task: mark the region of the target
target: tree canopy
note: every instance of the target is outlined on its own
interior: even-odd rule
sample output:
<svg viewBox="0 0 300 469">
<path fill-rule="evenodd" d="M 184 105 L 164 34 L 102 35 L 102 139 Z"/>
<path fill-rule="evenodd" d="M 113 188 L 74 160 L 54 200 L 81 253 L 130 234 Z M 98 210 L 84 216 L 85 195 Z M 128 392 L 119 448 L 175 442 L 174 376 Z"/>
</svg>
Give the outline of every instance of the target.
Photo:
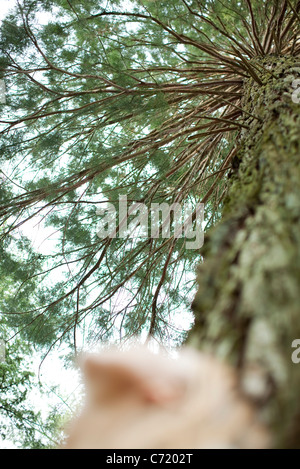
<svg viewBox="0 0 300 469">
<path fill-rule="evenodd" d="M 106 341 L 124 341 L 135 335 L 173 345 L 181 344 L 194 320 L 189 310 L 196 291 L 195 267 L 202 261 L 200 249 L 186 249 L 184 237 L 175 237 L 175 217 L 170 215 L 171 231 L 165 236 L 152 237 L 127 230 L 123 237 L 119 236 L 122 226 L 119 205 L 120 196 L 127 197 L 128 204 L 179 204 L 183 211 L 189 207 L 195 228 L 197 203 L 205 204 L 204 226 L 206 231 L 219 220 L 232 171 L 237 164 L 237 138 L 249 130 L 249 121 L 262 119 L 243 107 L 244 86 L 249 80 L 264 85 L 273 76 L 272 61 L 278 57 L 299 56 L 299 0 L 258 1 L 254 0 L 162 0 L 123 1 L 119 0 L 19 0 L 14 10 L 2 23 L 0 37 L 0 78 L 6 86 L 5 102 L 0 102 L 1 164 L 0 209 L 1 268 L 0 298 L 1 324 L 47 351 L 64 341 L 76 351 L 84 344 L 92 345 Z M 106 208 L 108 203 L 115 206 L 117 215 L 116 236 L 98 237 L 98 227 L 102 219 L 99 209 Z M 38 250 L 31 244 L 39 225 L 42 234 L 51 240 Z M 161 222 L 157 221 L 158 234 L 162 234 Z M 127 220 L 134 221 L 134 210 Z"/>
<path fill-rule="evenodd" d="M 1 188 L 2 243 L 7 249 L 27 221 L 37 220 L 56 231 L 53 251 L 31 259 L 26 274 L 24 265 L 17 268 L 27 278 L 17 281 L 13 296 L 4 299 L 2 310 L 16 325 L 36 333 L 36 341 L 52 343 L 63 338 L 76 344 L 76 330 L 88 317 L 90 338 L 94 340 L 106 340 L 119 330 L 122 338 L 144 331 L 162 341 L 168 333 L 175 342 L 181 341 L 183 337 L 174 320 L 177 311 L 188 310 L 194 291 L 193 270 L 199 259 L 199 251 L 185 250 L 183 238 L 120 237 L 99 239 L 97 231 L 98 216 L 95 209 L 108 201 L 116 203 L 120 195 L 126 195 L 129 202 L 194 204 L 201 202 L 206 204 L 206 226 L 213 224 L 218 217 L 226 188 L 226 178 L 235 154 L 235 135 L 248 126 L 240 122 L 243 81 L 251 76 L 259 83 L 267 69 L 256 61 L 256 57 L 285 52 L 298 53 L 297 30 L 298 2 L 234 2 L 174 0 L 170 2 L 72 1 L 28 1 L 18 2 L 17 10 L 4 20 L 1 31 L 1 73 L 7 88 L 6 103 L 1 106 L 1 151 L 3 180 Z M 22 309 L 22 298 L 31 295 L 31 308 Z"/>
</svg>

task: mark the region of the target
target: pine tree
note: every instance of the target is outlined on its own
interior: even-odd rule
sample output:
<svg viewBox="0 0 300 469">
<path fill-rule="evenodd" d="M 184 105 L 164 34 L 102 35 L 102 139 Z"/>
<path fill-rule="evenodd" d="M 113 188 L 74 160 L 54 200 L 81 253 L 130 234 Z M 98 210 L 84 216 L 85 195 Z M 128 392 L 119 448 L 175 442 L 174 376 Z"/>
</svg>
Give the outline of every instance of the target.
<svg viewBox="0 0 300 469">
<path fill-rule="evenodd" d="M 233 363 L 241 373 L 241 381 L 246 382 L 252 371 L 261 377 L 261 391 L 251 392 L 265 418 L 276 430 L 279 445 L 294 447 L 299 444 L 299 406 L 297 396 L 300 374 L 291 357 L 291 344 L 299 335 L 299 279 L 300 275 L 299 242 L 299 92 L 299 0 L 244 1 L 182 0 L 162 1 L 144 0 L 140 2 L 61 0 L 34 1 L 24 0 L 2 24 L 0 68 L 8 92 L 1 116 L 3 173 L 0 214 L 4 222 L 2 239 L 6 239 L 31 220 L 43 219 L 58 231 L 60 244 L 55 252 L 44 255 L 27 280 L 39 279 L 32 308 L 12 318 L 13 327 L 37 331 L 36 342 L 53 345 L 63 340 L 76 346 L 81 325 L 88 322 L 89 340 L 113 340 L 117 330 L 123 340 L 139 332 L 167 343 L 169 338 L 178 343 L 184 339 Z M 171 234 L 168 238 L 98 238 L 96 231 L 98 217 L 95 208 L 106 202 L 116 203 L 120 195 L 126 195 L 129 201 L 143 203 L 188 203 L 194 208 L 200 202 L 205 204 L 206 237 L 202 250 L 186 250 L 184 240 Z M 194 293 L 193 268 L 199 262 L 197 293 L 193 302 L 195 322 L 188 335 L 176 331 L 175 312 L 187 311 Z M 22 296 L 23 282 L 14 298 L 17 303 Z M 10 313 L 11 304 L 4 304 L 3 313 Z"/>
</svg>

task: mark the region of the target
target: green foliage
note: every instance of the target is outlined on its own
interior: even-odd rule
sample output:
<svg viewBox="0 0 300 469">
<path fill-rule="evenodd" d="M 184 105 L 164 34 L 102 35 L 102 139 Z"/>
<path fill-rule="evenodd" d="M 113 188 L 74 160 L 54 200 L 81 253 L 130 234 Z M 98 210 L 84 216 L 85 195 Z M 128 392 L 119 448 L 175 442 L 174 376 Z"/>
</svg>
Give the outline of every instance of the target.
<svg viewBox="0 0 300 469">
<path fill-rule="evenodd" d="M 5 448 L 45 449 L 53 447 L 56 443 L 55 438 L 59 437 L 60 416 L 51 413 L 46 418 L 42 418 L 41 412 L 36 410 L 33 403 L 33 399 L 30 400 L 30 395 L 34 390 L 34 374 L 30 371 L 31 367 L 29 356 L 33 349 L 24 341 L 18 340 L 9 341 L 5 345 L 5 358 L 1 360 L 0 365 L 0 436 Z M 1 329 L 3 335 L 3 326 Z"/>
</svg>

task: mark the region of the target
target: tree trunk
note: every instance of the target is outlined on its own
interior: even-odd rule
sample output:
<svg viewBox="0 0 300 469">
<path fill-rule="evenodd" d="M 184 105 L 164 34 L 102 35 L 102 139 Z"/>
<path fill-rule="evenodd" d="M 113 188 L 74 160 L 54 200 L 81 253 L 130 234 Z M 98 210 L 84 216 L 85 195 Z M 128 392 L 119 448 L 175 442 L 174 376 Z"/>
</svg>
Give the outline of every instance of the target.
<svg viewBox="0 0 300 469">
<path fill-rule="evenodd" d="M 300 62 L 293 58 L 280 58 L 273 56 L 261 60 L 254 65 L 261 75 L 263 86 L 251 79 L 244 84 L 243 108 L 246 112 L 244 121 L 250 128 L 241 131 L 238 141 L 239 149 L 234 161 L 221 222 L 206 237 L 203 248 L 204 262 L 198 268 L 198 290 L 193 305 L 195 322 L 187 341 L 201 350 L 208 350 L 232 363 L 239 371 L 243 388 L 259 407 L 263 419 L 269 424 L 274 434 L 274 446 L 284 448 L 300 448 L 300 365 L 292 362 L 292 342 L 300 337 L 300 152 L 299 147 L 300 125 L 300 106 L 292 96 L 294 79 L 299 78 Z"/>
</svg>

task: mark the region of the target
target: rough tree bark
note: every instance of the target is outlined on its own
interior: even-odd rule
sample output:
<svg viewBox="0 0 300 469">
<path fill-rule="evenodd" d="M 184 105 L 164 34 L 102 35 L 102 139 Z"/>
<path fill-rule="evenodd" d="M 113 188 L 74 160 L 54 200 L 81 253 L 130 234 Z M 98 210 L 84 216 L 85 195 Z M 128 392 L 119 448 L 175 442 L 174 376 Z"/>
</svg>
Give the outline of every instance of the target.
<svg viewBox="0 0 300 469">
<path fill-rule="evenodd" d="M 240 133 L 238 141 L 239 150 L 233 164 L 222 220 L 206 237 L 202 253 L 205 258 L 198 271 L 198 290 L 193 305 L 195 324 L 188 337 L 188 342 L 203 350 L 208 350 L 232 363 L 239 370 L 242 386 L 259 407 L 263 419 L 269 424 L 274 436 L 274 446 L 285 448 L 300 447 L 300 365 L 292 362 L 292 341 L 300 337 L 300 152 L 299 147 L 300 125 L 300 105 L 292 101 L 292 82 L 300 75 L 300 62 L 293 58 L 277 57 L 273 56 L 260 60 L 259 67 L 263 66 L 262 86 L 252 79 L 244 83 L 243 109 L 257 118 L 245 114 L 245 122 L 249 127 Z"/>
</svg>

